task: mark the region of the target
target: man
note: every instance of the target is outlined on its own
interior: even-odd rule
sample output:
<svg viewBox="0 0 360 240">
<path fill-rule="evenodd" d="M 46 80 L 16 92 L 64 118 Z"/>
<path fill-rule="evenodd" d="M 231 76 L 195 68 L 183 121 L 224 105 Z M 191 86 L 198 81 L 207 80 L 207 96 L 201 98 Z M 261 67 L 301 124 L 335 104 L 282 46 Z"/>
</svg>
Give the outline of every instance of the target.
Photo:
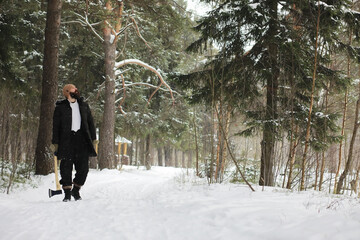
<svg viewBox="0 0 360 240">
<path fill-rule="evenodd" d="M 96 141 L 96 132 L 91 112 L 87 103 L 83 101 L 77 88 L 72 84 L 66 84 L 63 89 L 63 94 L 66 99 L 56 102 L 56 105 L 53 117 L 53 128 L 52 149 L 60 161 L 60 172 L 61 178 L 60 183 L 65 193 L 64 202 L 70 201 L 72 195 L 75 200 L 81 200 L 80 193 L 79 193 L 81 186 L 83 186 L 86 180 L 89 169 L 89 156 L 96 156 L 96 153 L 92 143 Z M 73 164 L 76 171 L 74 180 L 72 178 L 72 174 Z"/>
</svg>

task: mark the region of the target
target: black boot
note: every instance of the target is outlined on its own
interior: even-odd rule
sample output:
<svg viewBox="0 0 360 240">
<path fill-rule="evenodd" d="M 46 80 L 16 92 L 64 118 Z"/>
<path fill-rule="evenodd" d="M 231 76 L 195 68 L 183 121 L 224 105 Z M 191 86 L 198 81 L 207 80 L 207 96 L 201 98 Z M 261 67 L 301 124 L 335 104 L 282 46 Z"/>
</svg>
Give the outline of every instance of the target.
<svg viewBox="0 0 360 240">
<path fill-rule="evenodd" d="M 71 201 L 71 189 L 64 189 L 65 196 L 63 200 L 65 202 Z"/>
<path fill-rule="evenodd" d="M 80 187 L 76 185 L 75 184 L 71 192 L 71 193 L 75 200 L 75 201 L 79 200 L 83 200 L 82 199 L 79 193 Z"/>
</svg>

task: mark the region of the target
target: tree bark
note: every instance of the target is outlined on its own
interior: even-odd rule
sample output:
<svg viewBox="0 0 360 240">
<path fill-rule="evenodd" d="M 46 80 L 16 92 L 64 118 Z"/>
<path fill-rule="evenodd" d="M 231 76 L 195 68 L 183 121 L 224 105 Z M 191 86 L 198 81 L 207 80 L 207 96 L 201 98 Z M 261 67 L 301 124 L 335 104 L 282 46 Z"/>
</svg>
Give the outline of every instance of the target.
<svg viewBox="0 0 360 240">
<path fill-rule="evenodd" d="M 39 127 L 35 155 L 35 159 L 36 167 L 35 174 L 40 175 L 47 175 L 51 170 L 52 164 L 49 147 L 51 143 L 52 132 L 53 114 L 57 97 L 58 77 L 58 66 L 59 44 L 59 38 L 61 19 L 62 0 L 54 0 L 52 1 L 48 1 L 45 34 L 44 53 L 42 83 L 42 93 L 41 98 Z"/>
<path fill-rule="evenodd" d="M 158 156 L 158 166 L 163 166 L 163 159 L 162 148 L 160 147 L 157 148 Z"/>
<path fill-rule="evenodd" d="M 356 104 L 355 114 L 354 125 L 352 136 L 349 148 L 349 152 L 347 161 L 345 165 L 345 168 L 340 177 L 337 185 L 336 192 L 338 194 L 340 194 L 341 189 L 343 188 L 344 182 L 344 181 L 352 166 L 353 158 L 353 150 L 359 125 L 359 121 L 358 123 L 359 118 L 358 115 L 359 115 L 360 101 L 360 90 L 359 93 L 359 97 Z M 359 86 L 359 91 L 360 89 L 360 84 Z"/>
<path fill-rule="evenodd" d="M 315 175 L 315 179 L 314 190 L 318 189 L 317 188 L 318 183 L 319 167 L 320 166 L 319 159 L 319 154 L 317 151 L 316 156 L 316 162 Z"/>
<path fill-rule="evenodd" d="M 145 141 L 143 137 L 142 136 L 139 140 L 139 161 L 140 165 L 145 166 Z"/>
<path fill-rule="evenodd" d="M 218 127 L 217 134 L 217 139 L 216 156 L 216 161 L 215 178 L 215 182 L 219 182 L 218 181 L 220 166 L 220 162 L 222 147 L 221 149 L 222 141 L 222 137 L 221 133 L 220 124 L 224 124 L 222 123 L 223 119 L 222 112 L 222 107 L 221 100 L 218 108 L 219 114 L 217 117 L 218 123 L 217 129 Z"/>
<path fill-rule="evenodd" d="M 272 40 L 268 47 L 270 69 L 271 67 L 272 72 L 267 79 L 266 107 L 265 114 L 265 120 L 263 132 L 263 139 L 261 143 L 261 161 L 260 174 L 259 185 L 266 186 L 274 186 L 274 175 L 273 171 L 274 163 L 274 150 L 276 130 L 275 123 L 272 121 L 276 120 L 277 114 L 277 94 L 279 71 L 277 64 L 278 47 L 275 41 L 275 37 L 278 31 L 277 28 L 278 16 L 277 1 L 269 1 L 268 3 L 271 15 L 271 18 L 269 24 L 269 30 L 270 36 L 269 36 Z"/>
<path fill-rule="evenodd" d="M 169 146 L 164 146 L 164 151 L 165 163 L 165 167 L 167 167 L 171 166 L 171 147 Z"/>
<path fill-rule="evenodd" d="M 112 33 L 112 30 L 108 23 L 111 22 L 110 17 L 112 13 L 112 5 L 110 0 L 106 1 L 106 11 L 109 17 L 105 20 L 104 25 L 103 31 L 104 37 L 104 43 L 103 41 L 105 56 L 105 97 L 104 110 L 100 132 L 99 151 L 98 161 L 99 161 L 99 169 L 109 168 L 113 168 L 113 163 L 115 158 L 114 147 L 114 138 L 115 116 L 115 72 L 114 70 L 116 58 L 116 42 Z"/>
<path fill-rule="evenodd" d="M 227 145 L 223 143 L 222 150 L 223 154 L 221 164 L 221 169 L 220 182 L 222 182 L 224 177 L 225 166 L 227 157 Z M 226 124 L 225 129 L 225 134 L 224 139 L 227 138 L 228 138 L 229 134 L 230 122 L 231 118 L 231 114 L 232 110 L 231 106 L 228 106 L 227 110 L 227 114 L 225 124 Z"/>
<path fill-rule="evenodd" d="M 8 157 L 9 156 L 8 151 L 9 147 L 10 127 L 10 113 L 9 109 L 10 107 L 9 105 L 5 105 L 3 110 L 2 113 L 1 131 L 0 152 L 0 156 L 4 162 L 9 160 Z"/>
<path fill-rule="evenodd" d="M 133 151 L 134 142 L 132 138 L 131 141 L 132 143 L 128 146 L 129 164 L 130 166 L 133 165 L 133 159 L 134 149 Z"/>
<path fill-rule="evenodd" d="M 89 160 L 89 168 L 93 169 L 97 169 L 97 157 L 90 157 Z"/>
<path fill-rule="evenodd" d="M 178 153 L 177 149 L 174 149 L 174 154 L 175 166 L 176 168 L 180 166 L 179 165 Z"/>
<path fill-rule="evenodd" d="M 192 120 L 193 120 L 194 132 L 195 149 L 196 153 L 195 151 L 196 159 L 196 176 L 199 176 L 199 152 L 198 139 L 197 132 L 196 115 L 196 110 L 194 110 L 194 116 Z"/>
<path fill-rule="evenodd" d="M 311 121 L 311 117 L 313 106 L 315 88 L 316 74 L 317 64 L 318 44 L 318 40 L 320 21 L 320 1 L 318 1 L 318 12 L 316 28 L 316 32 L 315 51 L 314 68 L 312 80 L 312 87 L 310 104 L 306 131 L 305 142 L 304 150 L 302 162 L 302 173 L 300 186 L 300 190 L 305 190 L 305 173 L 307 162 L 307 152 L 309 144 L 310 136 Z"/>
<path fill-rule="evenodd" d="M 287 185 L 287 189 L 291 189 L 292 181 L 292 176 L 293 168 L 295 161 L 295 157 L 296 149 L 298 142 L 296 136 L 298 132 L 298 126 L 297 124 L 295 128 L 295 132 L 293 135 L 293 132 L 291 137 L 294 138 L 290 146 L 289 159 L 290 164 L 289 167 L 289 172 Z M 292 128 L 293 130 L 293 125 Z"/>
<path fill-rule="evenodd" d="M 322 186 L 323 181 L 325 166 L 325 152 L 323 149 L 322 153 L 321 162 L 320 176 L 318 188 L 320 192 L 322 188 Z M 325 114 L 327 114 L 328 110 L 328 98 L 330 83 L 328 83 L 325 98 Z M 327 121 L 325 118 L 324 129 L 328 128 L 327 127 Z"/>
<path fill-rule="evenodd" d="M 338 184 L 337 180 L 340 172 L 342 160 L 342 146 L 343 140 L 342 140 L 345 134 L 345 126 L 347 109 L 348 101 L 348 89 L 346 89 L 344 101 L 343 114 L 342 128 L 341 133 L 341 137 L 339 147 L 339 156 L 338 165 L 335 177 L 334 184 L 334 193 L 338 192 L 337 191 L 337 184 Z M 347 74 L 349 78 L 350 76 L 351 69 L 350 66 L 350 57 L 348 54 L 347 61 Z M 349 39 L 349 43 L 351 46 L 352 40 L 352 35 L 350 32 Z"/>
<path fill-rule="evenodd" d="M 340 139 L 339 148 L 339 153 L 337 170 L 335 175 L 334 184 L 334 192 L 335 194 L 337 190 L 338 179 L 338 175 L 339 177 L 342 161 L 342 152 L 343 144 L 343 140 L 342 138 Z M 345 94 L 343 112 L 343 117 L 342 124 L 341 137 L 342 137 L 344 137 L 345 133 L 345 128 L 346 116 L 348 100 L 348 90 L 346 90 Z"/>
<path fill-rule="evenodd" d="M 186 161 L 185 151 L 182 151 L 182 161 L 181 168 L 185 168 L 185 159 Z"/>
<path fill-rule="evenodd" d="M 188 168 L 193 168 L 193 151 L 191 150 L 189 150 L 188 156 L 188 160 L 186 166 Z"/>
<path fill-rule="evenodd" d="M 145 159 L 145 164 L 146 170 L 150 170 L 151 168 L 152 157 L 151 154 L 151 135 L 149 134 L 147 134 L 146 138 L 146 142 Z"/>
</svg>

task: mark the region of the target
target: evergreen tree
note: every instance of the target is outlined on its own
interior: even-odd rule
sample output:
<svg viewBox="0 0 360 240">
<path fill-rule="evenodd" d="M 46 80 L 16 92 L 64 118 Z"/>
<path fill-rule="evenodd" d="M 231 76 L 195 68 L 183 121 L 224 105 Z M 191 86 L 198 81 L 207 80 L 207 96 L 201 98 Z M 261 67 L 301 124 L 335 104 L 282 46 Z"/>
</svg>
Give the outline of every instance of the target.
<svg viewBox="0 0 360 240">
<path fill-rule="evenodd" d="M 2 4 L 0 11 L 0 90 L 1 94 L 0 107 L 0 157 L 2 161 L 9 161 L 10 157 L 15 161 L 19 163 L 25 159 L 29 169 L 33 166 L 34 152 L 34 148 L 36 144 L 39 111 L 39 107 L 41 92 L 40 88 L 41 84 L 42 65 L 43 53 L 43 44 L 42 37 L 44 33 L 46 14 L 39 1 L 28 2 L 20 1 L 12 1 Z"/>
<path fill-rule="evenodd" d="M 169 147 L 180 148 L 182 141 L 188 141 L 188 139 L 184 139 L 188 128 L 188 116 L 186 103 L 182 101 L 181 92 L 175 94 L 175 106 L 169 98 L 169 93 L 165 91 L 158 91 L 152 98 L 148 105 L 147 102 L 155 88 L 148 89 L 140 86 L 144 83 L 157 86 L 157 78 L 149 71 L 144 71 L 139 67 L 134 67 L 133 70 L 125 73 L 125 84 L 140 84 L 126 89 L 126 99 L 121 107 L 127 114 L 118 114 L 117 119 L 117 133 L 123 136 L 134 139 L 137 137 L 143 139 L 150 134 L 153 146 L 159 149 L 163 147 Z M 128 41 L 126 49 L 123 52 L 122 58 L 131 58 L 140 59 L 161 70 L 161 74 L 167 79 L 167 73 L 180 71 L 192 64 L 193 57 L 183 52 L 193 33 L 188 26 L 192 24 L 180 3 L 174 6 L 162 3 L 153 5 L 145 11 L 138 6 L 133 8 L 139 20 L 138 24 L 151 49 L 144 47 L 144 42 L 140 39 L 135 37 L 133 32 L 128 32 L 127 39 L 133 39 L 133 41 Z M 117 99 L 124 97 L 123 91 L 118 91 Z M 116 85 L 121 86 L 121 78 Z M 168 84 L 172 85 L 171 80 Z"/>
<path fill-rule="evenodd" d="M 345 20 L 354 19 L 358 16 L 349 11 L 349 1 L 323 1 L 318 5 L 317 1 L 292 0 L 294 1 L 223 0 L 225 1 L 205 1 L 215 3 L 217 7 L 201 20 L 195 29 L 201 33 L 201 37 L 189 46 L 188 50 L 193 51 L 206 50 L 215 45 L 219 50 L 215 55 L 211 55 L 203 70 L 180 76 L 180 83 L 188 88 L 193 89 L 193 101 L 204 100 L 210 104 L 212 95 L 216 101 L 220 101 L 221 89 L 225 95 L 224 100 L 229 104 L 238 106 L 243 113 L 254 121 L 248 121 L 249 128 L 242 133 L 250 134 L 256 129 L 262 128 L 260 185 L 274 185 L 274 144 L 281 131 L 281 127 L 289 124 L 294 114 L 300 114 L 304 118 L 296 120 L 296 124 L 303 126 L 305 117 L 310 101 L 312 75 L 314 67 L 314 54 L 316 30 L 316 17 L 319 9 L 321 16 L 319 33 L 321 41 L 319 49 L 325 49 L 319 53 L 318 60 L 316 88 L 317 93 L 326 86 L 324 80 L 331 80 L 334 86 L 344 86 L 346 79 L 336 72 L 328 68 L 329 54 L 334 51 L 338 51 L 340 29 Z M 311 124 L 316 124 L 318 115 L 314 114 Z M 335 118 L 328 118 L 329 122 Z M 263 96 L 266 100 L 262 101 Z"/>
</svg>

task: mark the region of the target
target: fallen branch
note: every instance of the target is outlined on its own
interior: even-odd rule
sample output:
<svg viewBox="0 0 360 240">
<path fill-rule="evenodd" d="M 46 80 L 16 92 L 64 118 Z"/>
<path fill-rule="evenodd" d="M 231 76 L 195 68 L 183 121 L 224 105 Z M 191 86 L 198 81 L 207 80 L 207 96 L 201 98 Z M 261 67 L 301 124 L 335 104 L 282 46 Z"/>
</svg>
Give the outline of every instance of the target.
<svg viewBox="0 0 360 240">
<path fill-rule="evenodd" d="M 246 179 L 245 176 L 241 170 L 233 154 L 229 145 L 226 133 L 223 127 L 223 125 L 220 120 L 218 123 L 220 125 L 221 131 L 224 137 L 225 142 L 229 153 L 234 163 L 242 178 L 252 191 L 255 192 L 254 188 L 251 185 Z M 215 107 L 216 112 L 218 119 L 220 115 L 217 107 Z"/>
</svg>

